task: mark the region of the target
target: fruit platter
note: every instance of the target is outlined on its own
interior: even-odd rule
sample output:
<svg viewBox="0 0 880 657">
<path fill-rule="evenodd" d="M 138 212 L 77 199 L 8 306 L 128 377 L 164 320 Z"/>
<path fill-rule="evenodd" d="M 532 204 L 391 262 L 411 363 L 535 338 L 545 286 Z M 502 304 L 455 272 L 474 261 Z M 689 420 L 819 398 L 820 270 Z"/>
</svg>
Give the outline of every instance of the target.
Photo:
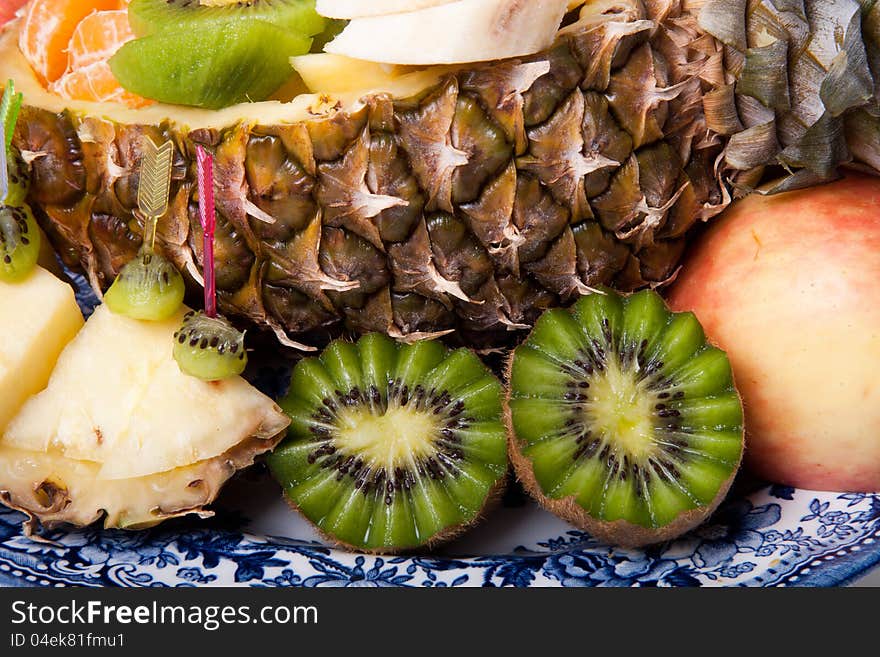
<svg viewBox="0 0 880 657">
<path fill-rule="evenodd" d="M 827 586 L 853 582 L 880 561 L 880 2 L 862 0 L 0 0 L 0 477 L 0 584 L 19 586 Z"/>
</svg>

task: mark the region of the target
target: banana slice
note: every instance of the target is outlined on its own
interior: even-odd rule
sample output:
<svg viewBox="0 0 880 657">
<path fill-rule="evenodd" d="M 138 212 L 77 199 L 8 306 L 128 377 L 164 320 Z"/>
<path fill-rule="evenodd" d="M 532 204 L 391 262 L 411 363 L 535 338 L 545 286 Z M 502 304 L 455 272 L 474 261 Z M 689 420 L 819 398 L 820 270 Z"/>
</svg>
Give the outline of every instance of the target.
<svg viewBox="0 0 880 657">
<path fill-rule="evenodd" d="M 318 0 L 316 6 L 318 13 L 325 17 L 347 19 L 384 15 L 408 12 L 446 4 L 452 4 L 456 0 L 373 0 L 369 1 L 361 0 Z"/>
<path fill-rule="evenodd" d="M 351 21 L 339 36 L 325 47 L 326 52 L 375 62 L 418 65 L 451 64 L 484 61 L 535 54 L 551 46 L 569 4 L 569 0 L 458 0 L 416 11 L 388 15 L 357 18 Z"/>
</svg>

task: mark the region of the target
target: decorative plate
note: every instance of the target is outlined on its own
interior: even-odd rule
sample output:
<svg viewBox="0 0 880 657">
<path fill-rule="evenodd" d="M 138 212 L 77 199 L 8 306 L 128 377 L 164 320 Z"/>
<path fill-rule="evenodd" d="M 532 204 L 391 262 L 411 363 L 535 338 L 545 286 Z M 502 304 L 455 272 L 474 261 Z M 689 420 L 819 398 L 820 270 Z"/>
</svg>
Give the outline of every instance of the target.
<svg viewBox="0 0 880 657">
<path fill-rule="evenodd" d="M 215 506 L 216 517 L 206 521 L 181 519 L 142 533 L 93 529 L 48 532 L 49 542 L 35 542 L 21 535 L 22 515 L 0 507 L 0 586 L 166 586 L 241 585 L 263 587 L 292 586 L 744 586 L 839 585 L 853 580 L 880 563 L 880 494 L 821 493 L 758 483 L 741 478 L 723 506 L 705 525 L 676 541 L 642 550 L 611 549 L 534 506 L 517 487 L 512 485 L 501 506 L 485 522 L 459 540 L 432 554 L 395 557 L 376 557 L 345 552 L 324 544 L 311 528 L 281 501 L 279 489 L 259 466 L 233 480 Z M 283 389 L 285 368 L 255 364 L 249 376 L 256 386 L 276 397 Z M 74 276 L 81 306 L 87 313 L 96 301 L 82 278 Z"/>
</svg>

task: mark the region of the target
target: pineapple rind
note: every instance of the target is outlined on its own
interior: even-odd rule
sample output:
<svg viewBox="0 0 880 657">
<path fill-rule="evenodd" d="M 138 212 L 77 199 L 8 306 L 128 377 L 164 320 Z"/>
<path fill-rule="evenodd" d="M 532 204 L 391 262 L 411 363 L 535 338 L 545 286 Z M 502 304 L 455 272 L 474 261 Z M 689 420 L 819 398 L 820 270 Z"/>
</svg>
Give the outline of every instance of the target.
<svg viewBox="0 0 880 657">
<path fill-rule="evenodd" d="M 564 304 L 602 284 L 623 290 L 662 285 L 673 277 L 692 226 L 719 214 L 735 197 L 757 187 L 769 165 L 785 164 L 793 171 L 773 191 L 823 181 L 854 156 L 860 164 L 877 164 L 879 144 L 863 127 L 878 126 L 876 88 L 867 64 L 876 67 L 877 4 L 864 3 L 866 34 L 862 35 L 856 0 L 803 2 L 816 36 L 807 50 L 789 47 L 790 99 L 785 103 L 781 77 L 759 94 L 776 108 L 734 92 L 750 46 L 766 48 L 785 36 L 772 1 L 691 3 L 626 1 L 585 3 L 577 22 L 565 26 L 554 48 L 530 57 L 463 68 L 414 98 L 300 97 L 290 104 L 261 103 L 208 113 L 161 105 L 134 111 L 113 106 L 66 102 L 41 90 L 15 50 L 13 37 L 0 37 L 1 79 L 9 70 L 27 96 L 15 143 L 34 157 L 31 200 L 65 262 L 86 270 L 94 287 L 104 290 L 141 244 L 142 227 L 134 213 L 141 140 L 170 138 L 176 145 L 171 209 L 160 225 L 159 246 L 196 286 L 201 283 L 201 235 L 195 200 L 195 144 L 214 149 L 218 171 L 218 288 L 222 310 L 273 330 L 287 344 L 302 344 L 331 326 L 356 332 L 381 331 L 404 340 L 456 330 L 489 343 L 504 340 L 508 331 L 530 325 L 545 307 Z M 728 45 L 705 33 L 696 14 L 703 6 L 730 12 L 728 5 L 743 10 L 742 19 L 727 32 L 711 27 Z M 831 113 L 823 109 L 823 94 L 850 76 L 855 83 Z M 869 80 L 875 94 L 862 102 Z M 859 56 L 864 35 L 867 58 Z"/>
<path fill-rule="evenodd" d="M 166 472 L 126 479 L 105 480 L 99 476 L 100 464 L 68 458 L 56 452 L 39 452 L 0 445 L 0 502 L 26 514 L 25 530 L 29 535 L 42 528 L 50 529 L 60 525 L 87 526 L 100 520 L 105 528 L 145 529 L 170 518 L 193 514 L 206 518 L 213 514 L 205 507 L 213 502 L 224 484 L 237 470 L 250 466 L 258 455 L 272 450 L 281 439 L 280 435 L 247 439 L 217 457 Z"/>
</svg>

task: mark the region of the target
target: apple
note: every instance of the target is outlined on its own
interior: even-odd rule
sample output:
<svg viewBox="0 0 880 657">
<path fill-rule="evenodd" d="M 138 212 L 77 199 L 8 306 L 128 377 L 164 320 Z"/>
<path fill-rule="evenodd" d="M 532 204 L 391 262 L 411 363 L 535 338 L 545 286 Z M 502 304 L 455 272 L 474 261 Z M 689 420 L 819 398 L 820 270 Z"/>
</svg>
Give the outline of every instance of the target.
<svg viewBox="0 0 880 657">
<path fill-rule="evenodd" d="M 667 299 L 674 310 L 694 310 L 710 339 L 728 352 L 744 403 L 746 426 L 746 463 L 755 473 L 771 481 L 808 489 L 854 492 L 880 491 L 880 179 L 853 174 L 840 181 L 809 190 L 770 196 L 753 195 L 737 203 L 709 227 L 693 247 Z"/>
</svg>

